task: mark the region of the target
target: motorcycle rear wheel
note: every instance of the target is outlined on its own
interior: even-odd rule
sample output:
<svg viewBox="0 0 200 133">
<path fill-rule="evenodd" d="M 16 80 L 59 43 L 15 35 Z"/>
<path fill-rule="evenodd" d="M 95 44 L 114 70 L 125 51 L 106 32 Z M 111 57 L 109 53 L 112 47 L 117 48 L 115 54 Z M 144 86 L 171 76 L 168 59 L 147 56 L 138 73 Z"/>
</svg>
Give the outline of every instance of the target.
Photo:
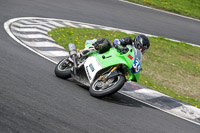
<svg viewBox="0 0 200 133">
<path fill-rule="evenodd" d="M 101 98 L 107 96 L 109 96 L 115 93 L 119 90 L 120 90 L 123 85 L 124 85 L 125 81 L 125 77 L 122 75 L 120 75 L 116 76 L 112 78 L 105 82 L 110 82 L 108 86 L 106 87 L 101 85 L 105 83 L 103 81 L 99 81 L 98 78 L 91 84 L 89 89 L 90 95 L 94 97 Z"/>
<path fill-rule="evenodd" d="M 56 76 L 63 79 L 70 78 L 71 76 L 71 70 L 70 70 L 73 66 L 73 64 L 71 62 L 67 61 L 65 60 L 67 59 L 64 59 L 62 60 L 56 65 L 55 70 L 56 71 L 54 71 Z"/>
</svg>

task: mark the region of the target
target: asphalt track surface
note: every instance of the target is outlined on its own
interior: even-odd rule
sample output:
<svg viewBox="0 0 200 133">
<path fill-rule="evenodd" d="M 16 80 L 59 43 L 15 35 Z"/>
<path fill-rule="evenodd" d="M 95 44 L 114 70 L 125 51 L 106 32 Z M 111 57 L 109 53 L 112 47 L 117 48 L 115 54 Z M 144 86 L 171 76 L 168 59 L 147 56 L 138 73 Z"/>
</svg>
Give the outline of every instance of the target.
<svg viewBox="0 0 200 133">
<path fill-rule="evenodd" d="M 165 36 L 174 39 L 198 44 L 200 31 L 200 23 L 195 21 L 186 19 L 131 5 L 113 0 L 56 0 L 8 0 L 0 2 L 0 54 L 0 132 L 3 133 L 28 133 L 35 132 L 39 133 L 86 132 L 110 132 L 119 133 L 123 132 L 146 133 L 196 133 L 200 132 L 200 127 L 194 124 L 155 109 L 132 99 L 126 97 L 120 94 L 116 94 L 111 97 L 103 99 L 97 99 L 90 96 L 87 89 L 80 86 L 70 81 L 63 80 L 56 77 L 53 72 L 55 65 L 23 47 L 8 36 L 3 27 L 3 23 L 9 19 L 17 17 L 45 17 L 65 19 L 91 23 L 143 32 L 150 34 Z"/>
</svg>

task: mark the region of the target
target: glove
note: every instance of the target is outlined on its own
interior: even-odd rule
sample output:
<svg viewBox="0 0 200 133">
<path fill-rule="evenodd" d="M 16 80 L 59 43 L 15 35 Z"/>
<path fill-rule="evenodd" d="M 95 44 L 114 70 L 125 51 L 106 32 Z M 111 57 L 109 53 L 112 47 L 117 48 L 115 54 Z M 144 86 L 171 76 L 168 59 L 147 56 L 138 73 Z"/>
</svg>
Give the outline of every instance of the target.
<svg viewBox="0 0 200 133">
<path fill-rule="evenodd" d="M 121 45 L 125 47 L 127 45 L 132 45 L 132 43 L 133 41 L 131 37 L 126 37 L 122 39 L 120 39 Z"/>
<path fill-rule="evenodd" d="M 126 47 L 125 47 L 121 49 L 120 48 L 120 53 L 121 51 L 124 55 L 125 54 L 130 50 Z"/>
<path fill-rule="evenodd" d="M 113 45 L 120 45 L 121 43 L 119 39 L 115 39 L 113 42 Z"/>
</svg>

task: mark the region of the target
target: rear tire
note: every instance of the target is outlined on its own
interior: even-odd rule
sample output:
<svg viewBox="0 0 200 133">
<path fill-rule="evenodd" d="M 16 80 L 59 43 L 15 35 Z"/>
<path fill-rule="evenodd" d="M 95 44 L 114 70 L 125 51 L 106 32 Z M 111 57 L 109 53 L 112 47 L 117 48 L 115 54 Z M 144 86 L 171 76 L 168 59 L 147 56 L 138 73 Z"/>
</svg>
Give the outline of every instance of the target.
<svg viewBox="0 0 200 133">
<path fill-rule="evenodd" d="M 115 79 L 112 79 L 112 78 L 107 81 L 108 82 L 109 80 L 113 80 L 111 84 L 111 86 L 109 86 L 103 89 L 102 87 L 101 89 L 101 82 L 103 83 L 102 81 L 98 81 L 98 78 L 91 84 L 89 89 L 90 95 L 95 97 L 100 98 L 107 96 L 109 96 L 115 93 L 119 90 L 120 90 L 123 85 L 124 85 L 125 81 L 126 81 L 124 76 L 123 75 L 119 75 L 115 77 L 112 77 Z"/>
<path fill-rule="evenodd" d="M 70 70 L 73 66 L 71 62 L 65 62 L 66 59 L 61 60 L 56 66 L 55 69 L 55 75 L 60 78 L 64 79 L 72 77 L 71 76 L 71 70 Z"/>
</svg>

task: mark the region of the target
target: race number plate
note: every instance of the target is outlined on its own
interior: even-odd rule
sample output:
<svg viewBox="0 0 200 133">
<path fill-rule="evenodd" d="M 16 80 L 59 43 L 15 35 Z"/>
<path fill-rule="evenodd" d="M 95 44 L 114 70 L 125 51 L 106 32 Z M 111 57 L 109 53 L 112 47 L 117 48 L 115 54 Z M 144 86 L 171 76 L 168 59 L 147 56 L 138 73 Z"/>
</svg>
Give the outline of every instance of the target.
<svg viewBox="0 0 200 133">
<path fill-rule="evenodd" d="M 87 76 L 90 83 L 92 83 L 94 79 L 97 72 L 102 69 L 102 67 L 99 63 L 95 57 L 89 57 L 86 61 L 84 65 Z"/>
<path fill-rule="evenodd" d="M 131 69 L 130 69 L 133 74 L 138 73 L 141 69 L 141 64 L 139 60 L 140 59 L 134 58 L 134 61 L 132 66 Z"/>
</svg>

